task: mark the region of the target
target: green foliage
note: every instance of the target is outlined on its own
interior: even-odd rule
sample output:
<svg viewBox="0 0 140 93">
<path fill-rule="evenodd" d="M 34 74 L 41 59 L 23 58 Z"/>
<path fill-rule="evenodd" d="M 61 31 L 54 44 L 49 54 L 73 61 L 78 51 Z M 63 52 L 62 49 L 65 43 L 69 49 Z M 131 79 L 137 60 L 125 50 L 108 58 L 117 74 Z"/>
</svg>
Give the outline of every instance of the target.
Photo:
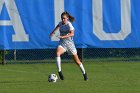
<svg viewBox="0 0 140 93">
<path fill-rule="evenodd" d="M 89 81 L 84 81 L 80 69 L 73 63 L 63 63 L 62 65 L 63 73 L 65 77 L 65 80 L 63 81 L 59 79 L 58 82 L 54 83 L 50 83 L 47 81 L 48 77 L 49 74 L 54 73 L 58 75 L 57 72 L 56 64 L 52 63 L 42 64 L 21 64 L 9 65 L 9 64 L 4 66 L 0 65 L 0 87 L 1 85 L 0 93 L 140 93 L 140 87 L 139 89 L 140 83 L 140 73 L 139 75 L 140 69 L 140 62 L 94 62 L 90 61 L 92 62 L 84 63 L 85 67 L 89 77 Z"/>
</svg>

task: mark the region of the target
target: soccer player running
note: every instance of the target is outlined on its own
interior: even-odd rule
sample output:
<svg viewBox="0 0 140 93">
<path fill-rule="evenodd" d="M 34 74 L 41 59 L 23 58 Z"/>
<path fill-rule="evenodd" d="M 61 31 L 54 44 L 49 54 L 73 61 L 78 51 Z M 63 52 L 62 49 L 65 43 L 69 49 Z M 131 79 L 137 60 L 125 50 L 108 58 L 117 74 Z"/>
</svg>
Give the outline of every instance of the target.
<svg viewBox="0 0 140 93">
<path fill-rule="evenodd" d="M 75 62 L 80 68 L 83 74 L 85 82 L 86 80 L 87 82 L 88 78 L 86 72 L 83 65 L 80 60 L 77 54 L 77 50 L 76 49 L 73 41 L 72 38 L 74 35 L 74 28 L 71 23 L 72 22 L 74 22 L 74 17 L 72 16 L 67 12 L 63 12 L 61 15 L 61 20 L 63 21 L 59 22 L 59 23 L 51 33 L 50 32 L 50 37 L 52 36 L 57 29 L 59 29 L 60 33 L 59 39 L 60 38 L 59 44 L 57 48 L 56 55 L 57 65 L 59 76 L 61 80 L 64 80 L 64 77 L 61 70 L 61 56 L 64 52 L 68 52 L 69 54 L 73 55 L 73 58 Z"/>
</svg>

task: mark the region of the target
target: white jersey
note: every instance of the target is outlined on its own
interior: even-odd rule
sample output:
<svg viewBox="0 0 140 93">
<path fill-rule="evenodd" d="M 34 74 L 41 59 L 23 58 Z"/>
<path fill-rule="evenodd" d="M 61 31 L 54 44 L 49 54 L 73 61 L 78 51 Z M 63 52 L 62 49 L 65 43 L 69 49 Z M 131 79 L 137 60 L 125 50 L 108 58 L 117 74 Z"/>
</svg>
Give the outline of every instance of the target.
<svg viewBox="0 0 140 93">
<path fill-rule="evenodd" d="M 64 48 L 64 50 L 68 51 L 68 53 L 72 54 L 76 54 L 77 52 L 73 41 L 72 37 L 68 37 L 70 38 L 61 38 L 59 43 L 59 47 L 60 46 Z M 69 34 L 72 29 L 74 32 L 74 28 L 70 22 L 68 20 L 68 23 L 63 25 L 62 22 L 59 22 L 58 26 L 59 25 L 60 36 L 64 36 Z"/>
<path fill-rule="evenodd" d="M 68 23 L 63 25 L 62 22 L 59 22 L 59 25 L 60 29 L 59 27 L 60 35 L 60 36 L 64 36 L 69 34 L 72 29 L 74 32 L 74 28 L 70 22 L 68 20 Z M 70 40 L 71 42 L 72 38 L 73 37 L 69 37 L 69 38 L 62 39 L 61 37 L 60 41 L 67 40 L 69 41 Z"/>
</svg>

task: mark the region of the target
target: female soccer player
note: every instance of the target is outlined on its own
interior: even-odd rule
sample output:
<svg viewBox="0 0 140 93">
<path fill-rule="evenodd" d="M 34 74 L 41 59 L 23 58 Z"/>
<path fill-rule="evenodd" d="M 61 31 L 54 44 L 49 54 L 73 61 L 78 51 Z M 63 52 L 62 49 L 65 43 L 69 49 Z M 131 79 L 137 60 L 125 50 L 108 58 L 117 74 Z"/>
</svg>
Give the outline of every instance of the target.
<svg viewBox="0 0 140 93">
<path fill-rule="evenodd" d="M 59 38 L 60 38 L 59 44 L 56 52 L 57 65 L 59 76 L 61 80 L 64 80 L 64 77 L 61 70 L 61 56 L 64 52 L 68 52 L 69 54 L 73 55 L 73 58 L 75 62 L 80 68 L 83 74 L 85 82 L 86 80 L 87 82 L 88 78 L 82 63 L 80 61 L 77 54 L 77 50 L 76 49 L 73 41 L 72 38 L 74 35 L 74 28 L 71 23 L 72 22 L 74 22 L 74 17 L 73 17 L 67 12 L 63 12 L 61 15 L 61 20 L 63 21 L 59 22 L 59 23 L 51 33 L 50 36 L 50 38 L 59 27 L 60 34 Z"/>
</svg>

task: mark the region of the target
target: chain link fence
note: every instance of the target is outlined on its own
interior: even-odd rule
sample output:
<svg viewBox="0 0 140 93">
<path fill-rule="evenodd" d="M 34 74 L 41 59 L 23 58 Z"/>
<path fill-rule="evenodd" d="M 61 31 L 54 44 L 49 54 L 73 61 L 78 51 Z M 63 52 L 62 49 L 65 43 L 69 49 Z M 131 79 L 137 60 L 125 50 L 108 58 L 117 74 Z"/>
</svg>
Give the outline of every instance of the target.
<svg viewBox="0 0 140 93">
<path fill-rule="evenodd" d="M 79 57 L 83 62 L 135 62 L 135 61 L 139 62 L 140 60 L 140 48 L 117 48 L 119 49 L 111 48 L 93 48 L 81 49 L 82 48 L 78 49 L 77 48 Z M 29 50 L 5 50 L 4 54 L 1 50 L 0 56 L 1 54 L 1 63 L 6 64 L 4 63 L 11 64 L 16 64 L 23 63 L 27 64 L 36 63 L 52 63 L 56 61 L 55 59 L 56 55 L 56 49 L 33 49 Z M 62 56 L 62 62 L 73 62 L 71 56 L 66 53 L 65 52 Z"/>
</svg>

